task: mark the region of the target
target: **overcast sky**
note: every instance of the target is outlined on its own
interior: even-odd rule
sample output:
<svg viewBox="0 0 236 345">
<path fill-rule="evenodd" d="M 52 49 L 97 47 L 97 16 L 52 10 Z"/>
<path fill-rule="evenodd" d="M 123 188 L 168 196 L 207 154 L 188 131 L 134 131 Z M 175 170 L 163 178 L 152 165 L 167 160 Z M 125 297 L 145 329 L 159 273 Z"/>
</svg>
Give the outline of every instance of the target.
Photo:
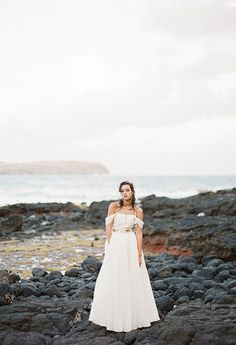
<svg viewBox="0 0 236 345">
<path fill-rule="evenodd" d="M 187 174 L 236 174 L 236 0 L 171 0 L 30 0 L 0 0 L 0 161 L 15 162 L 42 160 L 83 160 L 100 162 L 106 166 L 112 174 L 166 174 L 170 175 Z"/>
</svg>

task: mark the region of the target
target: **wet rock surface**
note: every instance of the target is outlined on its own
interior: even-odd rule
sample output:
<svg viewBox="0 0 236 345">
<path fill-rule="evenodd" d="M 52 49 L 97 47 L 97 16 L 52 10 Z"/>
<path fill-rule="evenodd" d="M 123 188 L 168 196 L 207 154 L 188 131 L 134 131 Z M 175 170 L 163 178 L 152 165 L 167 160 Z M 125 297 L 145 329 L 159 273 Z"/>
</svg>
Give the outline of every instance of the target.
<svg viewBox="0 0 236 345">
<path fill-rule="evenodd" d="M 104 229 L 92 229 L 88 230 L 76 230 L 56 231 L 50 234 L 42 233 L 29 238 L 18 238 L 12 235 L 11 239 L 0 239 L 0 269 L 12 270 L 14 273 L 18 274 L 23 278 L 29 278 L 31 275 L 33 270 L 39 266 L 46 271 L 59 270 L 63 272 L 70 270 L 83 261 L 88 255 L 92 255 L 98 258 L 102 259 L 104 253 L 105 233 Z"/>
<path fill-rule="evenodd" d="M 145 256 L 145 261 L 150 278 L 156 303 L 161 317 L 161 321 L 152 323 L 149 327 L 142 328 L 128 332 L 117 332 L 107 331 L 105 327 L 94 324 L 88 320 L 96 280 L 102 263 L 93 256 L 88 256 L 81 264 L 79 268 L 69 269 L 64 275 L 59 271 L 48 272 L 40 267 L 34 268 L 30 279 L 21 279 L 17 276 L 12 277 L 7 271 L 0 271 L 0 301 L 8 301 L 0 304 L 0 343 L 4 345 L 31 344 L 69 345 L 82 344 L 141 344 L 206 345 L 210 344 L 231 345 L 236 344 L 236 261 L 225 261 L 215 256 L 206 256 L 201 260 L 194 257 L 176 256 L 164 253 L 156 256 Z"/>
</svg>

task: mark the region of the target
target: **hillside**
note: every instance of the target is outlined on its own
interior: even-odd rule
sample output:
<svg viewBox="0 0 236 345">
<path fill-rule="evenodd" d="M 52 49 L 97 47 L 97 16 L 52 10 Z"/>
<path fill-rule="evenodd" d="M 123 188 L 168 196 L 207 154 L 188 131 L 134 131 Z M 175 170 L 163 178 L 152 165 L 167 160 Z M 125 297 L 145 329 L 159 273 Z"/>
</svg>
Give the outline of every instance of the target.
<svg viewBox="0 0 236 345">
<path fill-rule="evenodd" d="M 37 161 L 33 162 L 12 163 L 0 162 L 0 174 L 11 174 L 9 175 L 17 174 L 21 175 L 30 174 L 90 174 L 105 174 L 109 173 L 107 168 L 101 164 L 93 162 L 83 161 Z"/>
</svg>

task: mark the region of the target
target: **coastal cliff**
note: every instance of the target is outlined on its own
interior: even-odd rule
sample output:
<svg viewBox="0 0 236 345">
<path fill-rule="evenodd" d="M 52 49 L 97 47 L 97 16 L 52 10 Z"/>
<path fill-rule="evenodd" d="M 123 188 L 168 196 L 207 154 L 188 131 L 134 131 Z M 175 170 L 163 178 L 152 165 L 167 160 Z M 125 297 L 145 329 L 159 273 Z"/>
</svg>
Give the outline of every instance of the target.
<svg viewBox="0 0 236 345">
<path fill-rule="evenodd" d="M 101 164 L 93 162 L 81 161 L 37 161 L 33 162 L 17 163 L 12 163 L 0 162 L 0 175 L 3 174 L 14 175 L 12 174 L 23 175 L 29 174 L 32 175 L 38 174 L 41 175 L 46 175 L 55 174 L 59 175 L 62 174 L 67 174 L 71 175 L 76 174 L 105 174 L 109 173 L 107 168 Z"/>
</svg>

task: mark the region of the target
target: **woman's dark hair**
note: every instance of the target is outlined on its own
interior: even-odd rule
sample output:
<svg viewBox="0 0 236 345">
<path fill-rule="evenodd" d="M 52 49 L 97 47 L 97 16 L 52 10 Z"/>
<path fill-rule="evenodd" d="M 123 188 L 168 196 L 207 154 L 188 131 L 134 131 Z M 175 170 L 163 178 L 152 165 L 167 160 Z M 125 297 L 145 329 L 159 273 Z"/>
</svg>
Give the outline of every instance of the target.
<svg viewBox="0 0 236 345">
<path fill-rule="evenodd" d="M 128 181 L 122 181 L 119 186 L 119 192 L 121 192 L 121 189 L 123 185 L 129 185 L 131 189 L 131 190 L 134 194 L 132 194 L 132 200 L 131 205 L 132 203 L 132 207 L 133 209 L 135 205 L 135 201 L 136 199 L 134 193 L 135 195 L 135 193 L 134 186 L 132 182 Z M 120 207 L 121 207 L 125 204 L 124 203 L 123 199 L 120 199 L 119 202 Z"/>
</svg>

